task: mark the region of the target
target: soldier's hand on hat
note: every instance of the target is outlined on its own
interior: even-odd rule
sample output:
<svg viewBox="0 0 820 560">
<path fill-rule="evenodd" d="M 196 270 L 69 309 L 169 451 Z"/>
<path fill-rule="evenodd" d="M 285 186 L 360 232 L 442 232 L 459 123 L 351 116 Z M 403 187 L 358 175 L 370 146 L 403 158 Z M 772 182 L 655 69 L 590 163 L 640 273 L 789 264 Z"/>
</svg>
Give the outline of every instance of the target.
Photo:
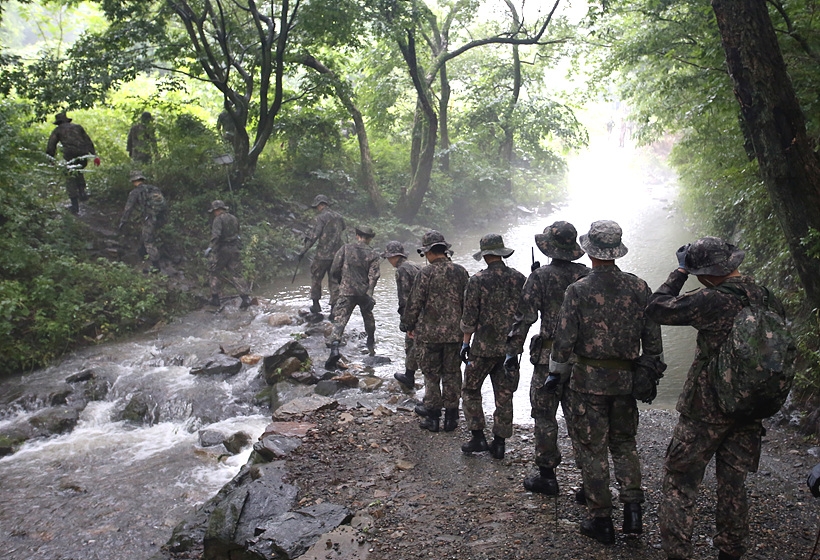
<svg viewBox="0 0 820 560">
<path fill-rule="evenodd" d="M 95 156 L 93 162 L 95 166 L 100 166 L 101 160 L 99 157 L 100 156 Z"/>
<path fill-rule="evenodd" d="M 542 388 L 542 389 L 548 393 L 554 393 L 557 391 L 561 378 L 559 374 L 551 373 L 547 378 Z"/>
<path fill-rule="evenodd" d="M 468 364 L 469 362 L 469 357 L 470 345 L 467 343 L 463 342 L 461 348 L 460 354 L 460 358 L 463 363 Z"/>
<path fill-rule="evenodd" d="M 539 268 L 540 268 L 541 264 L 539 261 L 534 261 L 531 266 L 531 272 L 533 272 Z"/>
<path fill-rule="evenodd" d="M 813 467 L 807 479 L 807 484 L 810 489 L 813 496 L 816 497 L 820 497 L 820 463 Z"/>
<path fill-rule="evenodd" d="M 687 244 L 682 246 L 676 251 L 676 255 L 678 262 L 679 268 L 686 270 L 686 265 L 685 261 L 690 245 L 691 244 Z"/>
<path fill-rule="evenodd" d="M 514 372 L 519 369 L 519 365 L 518 360 L 516 355 L 507 354 L 504 363 L 504 367 L 505 371 L 510 372 Z"/>
</svg>

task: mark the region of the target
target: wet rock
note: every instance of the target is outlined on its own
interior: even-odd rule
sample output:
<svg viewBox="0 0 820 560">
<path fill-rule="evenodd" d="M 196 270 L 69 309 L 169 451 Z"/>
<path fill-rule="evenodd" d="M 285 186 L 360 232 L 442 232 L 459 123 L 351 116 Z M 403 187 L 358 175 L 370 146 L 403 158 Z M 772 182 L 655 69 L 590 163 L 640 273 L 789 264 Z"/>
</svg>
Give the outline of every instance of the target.
<svg viewBox="0 0 820 560">
<path fill-rule="evenodd" d="M 328 322 L 322 322 L 308 326 L 305 330 L 305 334 L 308 336 L 313 336 L 330 337 L 332 330 L 332 324 Z"/>
<path fill-rule="evenodd" d="M 335 394 L 343 389 L 350 388 L 346 386 L 335 380 L 320 380 L 316 385 L 314 390 L 316 394 L 328 397 Z"/>
<path fill-rule="evenodd" d="M 383 379 L 373 376 L 363 378 L 358 381 L 358 385 L 361 390 L 367 392 L 371 392 L 381 387 L 383 383 Z"/>
<path fill-rule="evenodd" d="M 68 376 L 65 380 L 69 384 L 82 382 L 87 381 L 91 379 L 95 376 L 94 370 L 89 368 Z"/>
<path fill-rule="evenodd" d="M 267 383 L 272 386 L 288 375 L 282 375 L 282 368 L 285 363 L 293 357 L 300 362 L 300 366 L 295 369 L 301 369 L 301 363 L 306 362 L 309 358 L 307 350 L 297 341 L 290 341 L 278 349 L 274 354 L 264 357 L 263 362 L 263 374 Z"/>
<path fill-rule="evenodd" d="M 240 431 L 231 435 L 222 442 L 229 453 L 234 454 L 234 455 L 240 453 L 243 449 L 249 445 L 251 441 L 251 437 L 248 433 Z"/>
<path fill-rule="evenodd" d="M 34 414 L 28 421 L 37 431 L 39 435 L 63 434 L 70 431 L 75 427 L 79 417 L 79 411 L 72 407 L 66 406 L 58 406 L 44 409 Z"/>
<path fill-rule="evenodd" d="M 135 424 L 144 424 L 153 425 L 159 421 L 159 410 L 152 397 L 141 393 L 132 396 L 128 403 L 123 410 L 118 416 L 118 420 L 123 420 Z"/>
<path fill-rule="evenodd" d="M 49 395 L 48 400 L 51 406 L 67 405 L 69 397 L 74 393 L 74 389 L 66 384 L 60 387 L 54 391 Z"/>
<path fill-rule="evenodd" d="M 362 362 L 365 366 L 374 367 L 385 365 L 391 363 L 392 361 L 389 357 L 376 355 L 374 356 L 367 356 L 363 358 Z"/>
<path fill-rule="evenodd" d="M 350 526 L 342 525 L 320 537 L 314 545 L 303 555 L 298 558 L 302 560 L 325 560 L 329 559 L 350 560 L 364 560 L 368 559 L 370 545 L 362 538 L 358 531 Z"/>
<path fill-rule="evenodd" d="M 258 554 L 262 558 L 275 558 L 290 559 L 298 557 L 308 550 L 325 533 L 341 525 L 350 514 L 346 507 L 324 502 L 319 504 L 287 513 L 276 519 L 272 519 L 259 526 L 258 530 L 263 532 L 255 539 L 255 543 L 249 547 L 249 551 Z"/>
<path fill-rule="evenodd" d="M 288 380 L 277 383 L 273 386 L 270 396 L 270 409 L 275 410 L 287 403 L 297 398 L 309 396 L 313 394 L 313 386 L 297 384 Z"/>
<path fill-rule="evenodd" d="M 225 439 L 225 434 L 221 431 L 210 429 L 201 429 L 198 433 L 200 446 L 205 447 L 213 447 L 222 444 Z"/>
<path fill-rule="evenodd" d="M 312 385 L 318 383 L 320 379 L 313 370 L 308 371 L 299 371 L 293 372 L 290 376 L 290 378 L 299 383 L 307 385 Z"/>
<path fill-rule="evenodd" d="M 221 353 L 238 359 L 250 353 L 250 345 L 221 346 L 220 347 Z"/>
<path fill-rule="evenodd" d="M 338 382 L 339 384 L 347 387 L 354 388 L 359 386 L 359 379 L 355 376 L 350 373 L 346 372 L 342 374 L 332 378 L 332 381 Z"/>
<path fill-rule="evenodd" d="M 311 422 L 298 422 L 276 421 L 267 425 L 265 431 L 260 438 L 260 439 L 270 435 L 278 435 L 292 437 L 303 437 L 311 430 L 316 428 L 316 424 Z"/>
<path fill-rule="evenodd" d="M 273 327 L 277 327 L 284 326 L 292 324 L 292 319 L 289 315 L 282 313 L 274 313 L 268 317 L 267 321 L 269 325 Z"/>
<path fill-rule="evenodd" d="M 215 375 L 219 374 L 234 375 L 240 371 L 242 367 L 242 362 L 238 359 L 223 354 L 219 354 L 204 362 L 196 365 L 191 368 L 190 373 L 194 375 Z"/>
<path fill-rule="evenodd" d="M 266 435 L 254 444 L 253 448 L 256 453 L 266 461 L 272 461 L 278 458 L 284 458 L 297 448 L 302 445 L 302 439 L 295 437 L 288 437 L 277 435 Z"/>
<path fill-rule="evenodd" d="M 248 354 L 242 356 L 239 358 L 242 363 L 248 365 L 254 365 L 258 363 L 262 360 L 262 356 L 254 354 Z"/>
<path fill-rule="evenodd" d="M 282 376 L 290 376 L 301 369 L 303 364 L 303 361 L 295 357 L 290 357 L 281 364 L 280 368 Z"/>
<path fill-rule="evenodd" d="M 273 415 L 273 419 L 287 419 L 299 416 L 308 415 L 320 410 L 335 408 L 339 403 L 335 400 L 319 395 L 309 395 L 311 396 L 297 398 L 276 409 Z"/>
</svg>

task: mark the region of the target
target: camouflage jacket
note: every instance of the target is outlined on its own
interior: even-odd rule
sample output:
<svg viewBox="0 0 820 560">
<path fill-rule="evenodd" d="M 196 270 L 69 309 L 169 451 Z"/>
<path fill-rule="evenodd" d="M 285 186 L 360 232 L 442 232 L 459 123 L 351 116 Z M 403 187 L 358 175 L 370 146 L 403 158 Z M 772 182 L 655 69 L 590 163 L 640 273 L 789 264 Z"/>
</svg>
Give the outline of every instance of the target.
<svg viewBox="0 0 820 560">
<path fill-rule="evenodd" d="M 693 363 L 689 370 L 685 384 L 677 404 L 677 410 L 683 415 L 708 423 L 728 423 L 733 421 L 722 413 L 718 405 L 715 393 L 709 382 L 704 362 L 701 358 L 704 351 L 709 355 L 715 355 L 730 333 L 735 317 L 743 305 L 737 297 L 710 288 L 706 288 L 678 295 L 687 279 L 687 274 L 675 270 L 650 298 L 646 314 L 660 324 L 668 325 L 691 326 L 697 329 L 697 347 Z M 748 276 L 729 277 L 723 282 L 742 286 L 751 299 L 763 300 L 763 290 Z M 785 315 L 781 303 L 772 295 L 771 305 L 780 315 Z"/>
<path fill-rule="evenodd" d="M 421 267 L 417 264 L 401 257 L 399 264 L 396 268 L 395 272 L 398 300 L 398 313 L 401 318 L 404 314 L 404 311 L 413 286 Z"/>
<path fill-rule="evenodd" d="M 502 356 L 506 353 L 507 332 L 512 321 L 526 277 L 514 268 L 509 267 L 502 261 L 496 261 L 489 264 L 487 268 L 470 277 L 466 288 L 464 300 L 464 310 L 461 320 L 461 331 L 466 334 L 473 334 L 470 355 L 487 357 Z"/>
<path fill-rule="evenodd" d="M 362 296 L 366 295 L 372 297 L 376 285 L 380 277 L 380 255 L 367 244 L 359 241 L 343 245 L 335 254 L 330 270 L 330 277 L 334 278 L 339 284 L 339 296 Z"/>
<path fill-rule="evenodd" d="M 164 210 L 165 201 L 159 188 L 146 183 L 142 183 L 130 191 L 120 222 L 126 222 L 136 207 L 140 208 L 143 218 L 156 218 L 158 214 Z"/>
<path fill-rule="evenodd" d="M 305 253 L 314 243 L 317 243 L 316 253 L 314 258 L 322 260 L 332 260 L 343 244 L 342 233 L 346 226 L 341 214 L 326 208 L 316 216 L 315 223 L 312 229 L 305 237 L 304 249 Z"/>
<path fill-rule="evenodd" d="M 590 273 L 567 288 L 557 324 L 551 356 L 554 362 L 567 363 L 574 352 L 580 362 L 573 368 L 569 387 L 577 392 L 601 395 L 624 395 L 632 392 L 632 370 L 625 367 L 589 365 L 582 362 L 586 359 L 628 362 L 634 360 L 641 354 L 660 355 L 663 351 L 660 326 L 645 315 L 645 309 L 652 292 L 646 282 L 634 275 L 623 272 L 615 264 L 592 268 Z"/>
<path fill-rule="evenodd" d="M 553 341 L 558 317 L 567 287 L 580 278 L 588 274 L 590 270 L 587 266 L 565 260 L 553 259 L 551 264 L 543 266 L 532 272 L 524 286 L 518 304 L 508 339 L 509 343 L 506 354 L 517 355 L 523 352 L 527 334 L 531 326 L 538 320 L 539 311 L 541 319 L 540 334 L 543 340 Z M 549 357 L 549 352 L 542 352 L 538 363 L 547 364 Z"/>
<path fill-rule="evenodd" d="M 463 334 L 460 328 L 460 320 L 463 313 L 464 292 L 470 275 L 463 266 L 453 263 L 448 257 L 442 257 L 422 268 L 417 277 L 402 318 L 401 330 L 405 332 L 414 332 L 415 341 L 422 343 L 458 343 L 462 341 Z"/>
<path fill-rule="evenodd" d="M 140 161 L 149 161 L 157 151 L 157 142 L 154 132 L 153 125 L 147 125 L 143 123 L 136 123 L 130 129 L 127 138 L 127 152 L 131 158 Z"/>
<path fill-rule="evenodd" d="M 96 152 L 93 142 L 84 130 L 82 126 L 72 123 L 62 123 L 53 130 L 49 138 L 46 152 L 51 158 L 55 156 L 58 143 L 62 145 L 63 157 L 67 162 L 75 158 L 88 155 L 95 154 Z"/>
<path fill-rule="evenodd" d="M 223 211 L 220 215 L 214 217 L 211 230 L 210 246 L 214 251 L 218 251 L 224 248 L 239 249 L 240 245 L 239 224 L 237 218 L 231 214 Z"/>
</svg>

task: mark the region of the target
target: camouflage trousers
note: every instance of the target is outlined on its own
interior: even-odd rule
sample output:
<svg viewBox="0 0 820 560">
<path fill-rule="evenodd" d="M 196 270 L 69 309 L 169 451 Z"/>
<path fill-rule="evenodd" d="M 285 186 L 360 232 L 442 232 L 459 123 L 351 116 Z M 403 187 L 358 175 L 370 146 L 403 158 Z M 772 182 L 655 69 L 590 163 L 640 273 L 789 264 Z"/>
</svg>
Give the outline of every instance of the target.
<svg viewBox="0 0 820 560">
<path fill-rule="evenodd" d="M 568 420 L 571 416 L 563 396 L 565 384 L 559 385 L 556 393 L 549 393 L 542 388 L 549 374 L 548 364 L 538 364 L 534 366 L 534 370 L 530 385 L 531 416 L 534 420 L 535 462 L 537 467 L 553 468 L 560 464 L 562 460 L 561 452 L 558 446 L 558 423 L 556 419 L 557 408 L 560 402 L 566 421 L 568 433 L 571 429 L 571 424 Z"/>
<path fill-rule="evenodd" d="M 311 280 L 311 285 L 310 296 L 311 300 L 317 300 L 321 299 L 322 293 L 322 282 L 325 275 L 328 277 L 328 289 L 330 296 L 330 304 L 332 308 L 338 298 L 338 293 L 339 287 L 337 282 L 330 276 L 329 271 L 332 265 L 333 259 L 322 259 L 314 258 L 310 266 Z"/>
<path fill-rule="evenodd" d="M 222 283 L 222 276 L 224 275 L 229 283 L 235 288 L 240 295 L 248 295 L 249 291 L 242 275 L 242 264 L 238 247 L 230 245 L 226 247 L 221 247 L 210 254 L 208 266 L 210 291 L 212 295 L 219 295 Z"/>
<path fill-rule="evenodd" d="M 375 300 L 366 295 L 364 296 L 339 296 L 333 310 L 333 328 L 331 336 L 331 342 L 340 342 L 346 326 L 356 306 L 358 305 L 363 319 L 365 330 L 368 335 L 375 333 L 375 319 L 373 313 L 373 309 L 375 305 Z"/>
<path fill-rule="evenodd" d="M 70 198 L 85 198 L 87 186 L 83 170 L 87 165 L 87 159 L 83 158 L 76 158 L 68 162 L 68 168 L 66 171 L 66 192 Z"/>
<path fill-rule="evenodd" d="M 485 426 L 485 418 L 482 403 L 481 387 L 489 374 L 492 383 L 495 401 L 495 410 L 493 414 L 493 435 L 503 438 L 508 438 L 512 436 L 513 406 L 512 399 L 519 382 L 519 372 L 507 374 L 503 366 L 505 356 L 486 357 L 476 356 L 471 359 L 464 371 L 464 381 L 462 391 L 462 407 L 468 430 L 483 430 Z"/>
<path fill-rule="evenodd" d="M 740 557 L 746 550 L 744 543 L 749 533 L 747 493 L 745 483 L 747 473 L 757 471 L 761 450 L 762 424 L 758 421 L 712 425 L 681 415 L 667 450 L 663 486 L 663 498 L 659 511 L 659 522 L 663 548 L 669 558 L 689 558 L 693 550 L 691 539 L 694 527 L 698 490 L 710 460 L 714 455 L 717 487 L 716 527 L 717 533 L 713 540 L 715 547 L 730 555 Z"/>
<path fill-rule="evenodd" d="M 405 332 L 404 348 L 405 346 L 405 370 L 414 372 L 419 369 L 419 367 L 414 339 L 409 336 Z"/>
<path fill-rule="evenodd" d="M 462 385 L 462 381 L 460 365 L 460 343 L 417 343 L 416 348 L 418 360 L 424 377 L 425 387 L 424 405 L 427 409 L 434 410 L 458 408 Z"/>
<path fill-rule="evenodd" d="M 165 220 L 164 216 L 148 216 L 142 221 L 141 236 L 141 242 L 148 256 L 152 263 L 158 264 L 160 259 L 160 254 L 155 239 L 157 230 L 161 228 L 164 224 Z"/>
<path fill-rule="evenodd" d="M 616 479 L 619 484 L 619 498 L 622 503 L 643 503 L 644 495 L 641 485 L 641 471 L 636 445 L 636 436 L 638 424 L 638 411 L 636 401 L 631 395 L 596 395 L 577 392 L 567 387 L 564 393 L 571 416 L 566 423 L 573 426 L 570 433 L 581 470 L 589 514 L 593 517 L 611 517 L 612 505 L 608 451 L 612 457 Z"/>
</svg>

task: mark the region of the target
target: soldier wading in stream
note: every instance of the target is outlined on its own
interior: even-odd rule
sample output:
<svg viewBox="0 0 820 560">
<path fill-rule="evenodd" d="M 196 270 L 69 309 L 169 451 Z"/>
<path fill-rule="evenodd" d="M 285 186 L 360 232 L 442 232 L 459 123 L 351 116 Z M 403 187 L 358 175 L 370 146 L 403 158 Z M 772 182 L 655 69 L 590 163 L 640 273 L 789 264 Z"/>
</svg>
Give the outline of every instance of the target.
<svg viewBox="0 0 820 560">
<path fill-rule="evenodd" d="M 398 304 L 398 313 L 401 321 L 404 314 L 409 296 L 421 267 L 413 262 L 409 261 L 403 245 L 398 241 L 391 241 L 387 243 L 386 249 L 380 256 L 387 259 L 395 269 Z M 418 362 L 415 347 L 414 340 L 405 333 L 405 373 L 394 373 L 394 378 L 411 390 L 415 387 L 415 373 L 418 368 Z"/>
<path fill-rule="evenodd" d="M 329 320 L 333 320 L 333 310 L 338 294 L 338 281 L 332 277 L 329 273 L 335 254 L 343 246 L 342 233 L 345 228 L 345 222 L 340 214 L 330 209 L 330 201 L 324 194 L 315 197 L 311 205 L 317 213 L 313 227 L 304 237 L 304 247 L 300 255 L 300 259 L 316 242 L 317 246 L 310 270 L 311 274 L 311 293 L 312 305 L 310 309 L 311 313 L 321 313 L 321 307 L 319 302 L 322 294 L 322 281 L 325 275 L 328 274 L 328 289 L 330 296 L 331 316 Z"/>
<path fill-rule="evenodd" d="M 240 309 L 246 309 L 251 305 L 248 288 L 242 276 L 241 247 L 241 242 L 238 219 L 228 212 L 229 209 L 222 200 L 214 200 L 208 212 L 213 214 L 210 242 L 209 246 L 205 251 L 205 255 L 208 259 L 209 282 L 211 293 L 211 305 L 218 308 L 221 306 L 220 293 L 222 272 L 226 272 L 227 279 L 239 293 L 241 297 Z"/>
</svg>

